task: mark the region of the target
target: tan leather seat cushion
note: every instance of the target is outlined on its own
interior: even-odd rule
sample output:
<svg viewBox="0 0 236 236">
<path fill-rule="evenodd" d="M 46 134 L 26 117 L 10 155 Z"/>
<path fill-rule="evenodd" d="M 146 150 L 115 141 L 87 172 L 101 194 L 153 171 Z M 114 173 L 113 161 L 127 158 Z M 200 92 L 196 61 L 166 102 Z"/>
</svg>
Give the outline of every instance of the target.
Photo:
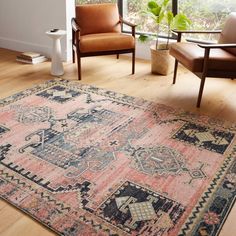
<svg viewBox="0 0 236 236">
<path fill-rule="evenodd" d="M 100 33 L 104 33 L 113 32 L 120 33 L 121 31 L 121 25 L 119 21 L 119 14 L 117 4 L 110 3 L 106 3 L 104 4 L 93 4 L 77 5 L 76 8 L 76 21 L 79 26 L 81 29 L 80 34 L 83 35 Z"/>
<path fill-rule="evenodd" d="M 204 54 L 205 50 L 197 45 L 197 44 L 185 42 L 181 42 L 179 43 L 175 43 L 170 46 L 170 54 L 175 57 L 178 61 L 191 71 L 194 72 L 201 72 L 203 69 Z M 220 49 L 211 49 L 210 52 L 209 66 L 209 70 L 228 71 L 236 71 L 236 56 L 224 50 Z"/>
<path fill-rule="evenodd" d="M 80 45 L 80 50 L 82 53 L 91 52 L 108 51 L 117 50 L 130 49 L 135 48 L 135 41 L 134 37 L 129 35 L 117 33 L 102 33 L 100 34 L 92 34 L 81 36 Z"/>
</svg>

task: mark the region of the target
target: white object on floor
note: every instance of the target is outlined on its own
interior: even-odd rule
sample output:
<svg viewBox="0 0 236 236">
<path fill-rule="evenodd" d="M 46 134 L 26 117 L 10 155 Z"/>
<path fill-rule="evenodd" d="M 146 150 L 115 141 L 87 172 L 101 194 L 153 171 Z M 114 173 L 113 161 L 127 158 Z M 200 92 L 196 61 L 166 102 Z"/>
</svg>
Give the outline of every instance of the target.
<svg viewBox="0 0 236 236">
<path fill-rule="evenodd" d="M 65 34 L 66 36 L 66 31 L 64 30 L 58 30 L 54 32 L 48 31 L 46 33 L 49 37 L 53 39 L 52 58 L 51 56 L 52 61 L 51 68 L 51 74 L 55 76 L 59 76 L 64 74 L 63 63 L 62 65 L 61 54 L 61 44 L 60 40 Z"/>
</svg>

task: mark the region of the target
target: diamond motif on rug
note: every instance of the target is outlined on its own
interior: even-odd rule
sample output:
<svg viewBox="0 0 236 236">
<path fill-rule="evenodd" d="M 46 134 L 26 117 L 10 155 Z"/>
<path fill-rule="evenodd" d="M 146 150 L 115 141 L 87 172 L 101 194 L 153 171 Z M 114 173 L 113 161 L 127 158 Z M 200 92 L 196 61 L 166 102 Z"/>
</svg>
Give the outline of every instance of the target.
<svg viewBox="0 0 236 236">
<path fill-rule="evenodd" d="M 111 224 L 114 224 L 118 227 L 129 233 L 133 233 L 138 232 L 145 234 L 145 236 L 148 231 L 151 235 L 155 235 L 161 230 L 163 234 L 172 228 L 178 221 L 183 213 L 184 213 L 185 209 L 182 205 L 166 197 L 133 183 L 127 181 L 120 187 L 99 207 L 98 214 Z"/>
<path fill-rule="evenodd" d="M 164 174 L 178 174 L 183 171 L 187 171 L 186 164 L 183 158 L 180 153 L 179 154 L 176 150 L 163 146 L 158 146 L 154 148 L 141 148 L 141 147 L 136 150 L 134 154 L 137 163 L 136 165 L 139 170 L 149 174 L 156 174 L 156 173 L 161 175 Z"/>
<path fill-rule="evenodd" d="M 228 147 L 231 143 L 235 136 L 234 134 L 230 132 L 226 132 L 212 129 L 199 125 L 191 123 L 186 123 L 180 128 L 176 134 L 174 134 L 173 138 L 193 145 L 215 152 L 222 154 L 226 151 Z"/>
<path fill-rule="evenodd" d="M 76 97 L 80 95 L 80 93 L 79 92 L 72 89 L 69 89 L 65 87 L 61 86 L 55 86 L 51 88 L 43 91 L 43 92 L 38 93 L 37 95 L 45 98 L 56 102 L 63 103 L 67 102 Z"/>
<path fill-rule="evenodd" d="M 52 116 L 51 109 L 48 107 L 23 107 L 19 106 L 15 108 L 17 110 L 18 114 L 18 121 L 27 124 L 41 122 L 48 121 L 51 116 Z"/>
<path fill-rule="evenodd" d="M 134 222 L 140 221 L 144 221 L 154 219 L 156 218 L 156 214 L 154 209 L 151 203 L 147 201 L 147 202 L 134 203 L 129 205 L 129 209 L 131 214 L 132 220 Z"/>
</svg>

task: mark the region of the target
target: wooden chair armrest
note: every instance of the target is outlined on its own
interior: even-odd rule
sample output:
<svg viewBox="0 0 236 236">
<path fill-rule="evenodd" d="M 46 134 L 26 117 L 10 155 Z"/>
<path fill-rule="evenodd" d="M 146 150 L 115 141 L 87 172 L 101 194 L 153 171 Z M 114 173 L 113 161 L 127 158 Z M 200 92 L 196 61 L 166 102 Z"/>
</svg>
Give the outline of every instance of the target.
<svg viewBox="0 0 236 236">
<path fill-rule="evenodd" d="M 120 23 L 130 26 L 132 29 L 132 36 L 136 37 L 135 36 L 135 27 L 138 26 L 134 24 L 125 20 L 120 16 Z"/>
<path fill-rule="evenodd" d="M 120 22 L 127 25 L 131 27 L 135 27 L 138 26 L 134 24 L 125 20 L 121 17 L 120 18 Z"/>
<path fill-rule="evenodd" d="M 199 47 L 203 48 L 207 49 L 206 48 L 212 49 L 223 48 L 221 49 L 228 48 L 236 48 L 236 44 L 198 44 Z"/>
<path fill-rule="evenodd" d="M 80 44 L 78 43 L 80 40 L 80 28 L 76 22 L 76 19 L 74 18 L 71 19 L 72 33 L 72 43 L 75 44 L 75 42 L 77 46 L 78 45 Z"/>
<path fill-rule="evenodd" d="M 204 56 L 204 72 L 202 73 L 207 73 L 208 69 L 209 58 L 210 54 L 210 50 L 213 49 L 222 48 L 220 49 L 229 48 L 236 48 L 236 44 L 198 44 L 198 46 L 205 49 Z"/>
<path fill-rule="evenodd" d="M 221 30 L 177 30 L 175 29 L 171 31 L 176 34 L 177 34 L 177 42 L 180 42 L 181 40 L 182 35 L 183 33 L 194 34 L 217 34 L 221 33 Z"/>
<path fill-rule="evenodd" d="M 221 33 L 221 30 L 174 30 L 176 29 L 172 30 L 174 33 L 183 33 L 198 34 L 217 34 Z"/>
<path fill-rule="evenodd" d="M 80 31 L 80 28 L 76 22 L 76 19 L 74 18 L 71 19 L 72 30 L 76 32 Z"/>
</svg>

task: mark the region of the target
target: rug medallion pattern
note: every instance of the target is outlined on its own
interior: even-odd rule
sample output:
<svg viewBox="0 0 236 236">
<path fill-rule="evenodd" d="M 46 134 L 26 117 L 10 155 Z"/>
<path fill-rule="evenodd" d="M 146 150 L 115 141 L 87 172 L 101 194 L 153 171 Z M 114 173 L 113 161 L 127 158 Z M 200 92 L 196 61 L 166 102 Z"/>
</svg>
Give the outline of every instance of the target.
<svg viewBox="0 0 236 236">
<path fill-rule="evenodd" d="M 217 235 L 235 200 L 236 170 L 236 154 L 235 139 L 236 127 L 232 124 L 207 117 L 191 114 L 169 107 L 105 90 L 68 81 L 58 80 L 39 85 L 0 101 L 0 193 L 1 197 L 41 222 L 61 235 L 141 235 L 164 236 L 187 235 L 191 232 L 195 235 Z"/>
</svg>

